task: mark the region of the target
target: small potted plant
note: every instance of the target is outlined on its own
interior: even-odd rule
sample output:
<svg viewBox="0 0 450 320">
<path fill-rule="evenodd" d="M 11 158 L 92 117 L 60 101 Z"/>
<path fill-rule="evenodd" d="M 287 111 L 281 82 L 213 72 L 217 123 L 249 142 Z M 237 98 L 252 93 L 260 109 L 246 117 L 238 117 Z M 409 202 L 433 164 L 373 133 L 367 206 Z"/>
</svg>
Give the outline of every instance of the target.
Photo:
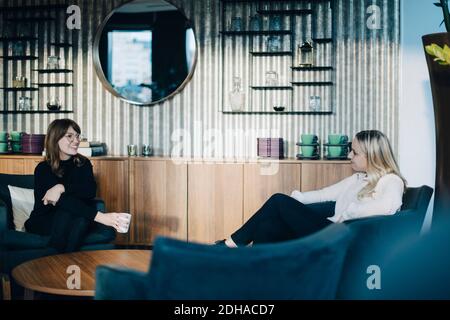
<svg viewBox="0 0 450 320">
<path fill-rule="evenodd" d="M 435 198 L 433 219 L 433 223 L 445 217 L 450 217 L 450 16 L 448 0 L 440 0 L 440 2 L 434 4 L 443 10 L 444 22 L 447 32 L 426 35 L 422 37 L 428 67 L 433 98 L 433 104 L 435 117 L 436 135 L 436 177 Z"/>
</svg>

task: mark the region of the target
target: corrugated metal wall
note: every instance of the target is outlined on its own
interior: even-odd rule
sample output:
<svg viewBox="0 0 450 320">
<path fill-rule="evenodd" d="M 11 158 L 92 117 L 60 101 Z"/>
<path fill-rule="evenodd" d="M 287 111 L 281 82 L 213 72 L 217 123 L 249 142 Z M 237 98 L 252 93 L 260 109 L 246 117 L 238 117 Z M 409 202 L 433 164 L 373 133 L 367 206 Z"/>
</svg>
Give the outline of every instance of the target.
<svg viewBox="0 0 450 320">
<path fill-rule="evenodd" d="M 400 12 L 398 0 L 336 0 L 336 6 L 334 10 L 336 47 L 335 74 L 336 81 L 332 115 L 288 115 L 222 114 L 222 59 L 220 31 L 220 4 L 218 0 L 180 0 L 174 1 L 194 23 L 199 48 L 197 68 L 192 79 L 181 93 L 164 103 L 150 107 L 140 107 L 127 104 L 114 97 L 103 88 L 96 75 L 92 60 L 92 45 L 98 25 L 111 9 L 127 1 L 121 0 L 74 0 L 69 3 L 79 5 L 82 11 L 82 24 L 80 32 L 64 29 L 64 20 L 55 27 L 39 30 L 39 36 L 50 39 L 69 39 L 76 45 L 67 51 L 65 59 L 74 70 L 73 79 L 74 85 L 73 96 L 68 95 L 67 103 L 72 104 L 75 112 L 69 116 L 79 123 L 87 139 L 105 141 L 111 155 L 125 155 L 127 144 L 152 144 L 156 155 L 179 155 L 201 157 L 251 157 L 256 155 L 256 137 L 283 137 L 287 142 L 287 156 L 294 157 L 297 152 L 295 145 L 301 133 L 316 133 L 323 139 L 330 133 L 345 133 L 351 136 L 362 129 L 380 129 L 388 135 L 396 152 L 398 139 L 399 59 Z M 1 115 L 0 131 L 22 130 L 31 133 L 45 133 L 47 125 L 59 115 Z M 382 29 L 372 30 L 365 25 L 370 15 L 366 10 L 372 3 L 381 7 Z M 55 4 L 63 1 L 1 0 L 0 5 Z M 41 65 L 52 52 L 50 47 L 37 48 Z M 0 68 L 0 81 L 13 74 L 5 74 Z"/>
</svg>

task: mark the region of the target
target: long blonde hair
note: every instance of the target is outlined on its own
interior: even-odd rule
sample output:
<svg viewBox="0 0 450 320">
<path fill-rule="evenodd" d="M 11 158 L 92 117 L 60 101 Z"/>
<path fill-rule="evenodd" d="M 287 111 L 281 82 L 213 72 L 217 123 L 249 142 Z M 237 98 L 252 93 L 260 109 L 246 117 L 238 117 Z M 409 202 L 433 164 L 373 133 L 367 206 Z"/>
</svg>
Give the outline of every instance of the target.
<svg viewBox="0 0 450 320">
<path fill-rule="evenodd" d="M 405 189 L 406 191 L 407 181 L 401 174 L 393 153 L 391 145 L 387 137 L 381 132 L 377 130 L 369 130 L 367 131 L 362 131 L 356 134 L 356 139 L 359 143 L 362 151 L 366 156 L 367 160 L 367 177 L 368 183 L 358 194 L 358 199 L 372 196 L 375 190 L 375 188 L 380 178 L 387 174 L 394 174 L 400 177 L 403 181 Z"/>
</svg>

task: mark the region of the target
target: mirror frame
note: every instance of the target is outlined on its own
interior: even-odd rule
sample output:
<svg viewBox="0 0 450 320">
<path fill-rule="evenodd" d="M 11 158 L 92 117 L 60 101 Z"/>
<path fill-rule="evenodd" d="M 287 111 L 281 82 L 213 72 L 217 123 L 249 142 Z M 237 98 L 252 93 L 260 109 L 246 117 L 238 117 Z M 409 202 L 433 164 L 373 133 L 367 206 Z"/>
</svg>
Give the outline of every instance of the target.
<svg viewBox="0 0 450 320">
<path fill-rule="evenodd" d="M 119 94 L 112 86 L 106 78 L 101 65 L 99 54 L 99 47 L 102 33 L 109 20 L 113 16 L 117 9 L 135 1 L 136 0 L 128 0 L 128 1 L 113 9 L 104 19 L 97 29 L 93 46 L 93 62 L 96 73 L 104 88 L 105 88 L 116 97 L 129 104 L 140 106 L 152 106 L 163 102 L 172 98 L 183 90 L 192 78 L 197 66 L 198 54 L 199 49 L 197 35 L 195 28 L 192 22 L 187 16 L 184 10 L 175 5 L 171 0 L 163 0 L 165 1 L 173 6 L 181 12 L 181 13 L 191 25 L 194 33 L 195 43 L 196 47 L 193 64 L 191 69 L 185 80 L 180 85 L 176 90 L 167 96 L 159 100 L 146 103 L 132 101 Z"/>
</svg>

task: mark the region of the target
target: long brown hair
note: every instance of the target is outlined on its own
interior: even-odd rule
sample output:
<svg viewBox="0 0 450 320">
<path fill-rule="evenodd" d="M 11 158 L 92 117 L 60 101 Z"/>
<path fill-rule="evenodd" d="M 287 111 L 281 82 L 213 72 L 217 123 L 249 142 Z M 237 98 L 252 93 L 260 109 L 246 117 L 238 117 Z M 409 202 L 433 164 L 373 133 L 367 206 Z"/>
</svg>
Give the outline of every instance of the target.
<svg viewBox="0 0 450 320">
<path fill-rule="evenodd" d="M 79 134 L 81 134 L 81 130 L 78 124 L 74 121 L 70 119 L 57 119 L 52 122 L 48 127 L 47 134 L 45 140 L 45 147 L 46 151 L 45 160 L 51 167 L 53 173 L 59 177 L 62 177 L 64 173 L 62 168 L 60 168 L 60 149 L 58 143 L 60 139 L 64 137 L 70 127 L 71 127 Z M 73 162 L 79 167 L 83 166 L 86 160 L 84 156 L 78 154 L 72 157 Z"/>
<path fill-rule="evenodd" d="M 363 197 L 370 196 L 374 193 L 377 184 L 380 178 L 387 174 L 395 174 L 403 181 L 404 187 L 404 191 L 406 190 L 407 182 L 405 178 L 401 174 L 390 143 L 387 137 L 381 132 L 377 130 L 368 130 L 366 131 L 362 131 L 356 134 L 356 140 L 358 141 L 363 153 L 367 156 L 367 173 L 368 183 L 358 194 L 358 199 L 362 199 Z"/>
</svg>

